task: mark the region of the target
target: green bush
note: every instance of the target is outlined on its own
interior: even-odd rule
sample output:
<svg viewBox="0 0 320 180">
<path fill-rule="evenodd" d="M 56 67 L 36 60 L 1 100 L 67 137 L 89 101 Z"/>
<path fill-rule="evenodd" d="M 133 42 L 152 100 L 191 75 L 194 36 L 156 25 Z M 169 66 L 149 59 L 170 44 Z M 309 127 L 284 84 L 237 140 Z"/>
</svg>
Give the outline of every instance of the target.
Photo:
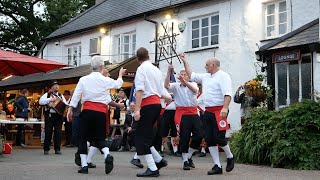
<svg viewBox="0 0 320 180">
<path fill-rule="evenodd" d="M 320 170 L 320 103 L 309 100 L 298 103 L 292 105 L 279 111 L 268 111 L 265 109 L 256 109 L 252 111 L 251 117 L 247 119 L 241 130 L 233 135 L 230 140 L 233 153 L 237 156 L 237 162 L 253 164 L 270 165 L 273 167 L 278 167 L 294 169 Z"/>
</svg>

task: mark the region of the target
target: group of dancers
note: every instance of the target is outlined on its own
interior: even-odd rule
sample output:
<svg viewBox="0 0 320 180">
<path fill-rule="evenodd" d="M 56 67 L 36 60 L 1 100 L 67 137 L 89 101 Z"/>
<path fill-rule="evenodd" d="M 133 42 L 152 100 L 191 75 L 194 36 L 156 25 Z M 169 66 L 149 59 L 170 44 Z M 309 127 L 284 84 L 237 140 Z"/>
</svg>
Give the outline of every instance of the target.
<svg viewBox="0 0 320 180">
<path fill-rule="evenodd" d="M 162 74 L 160 70 L 150 62 L 148 50 L 142 47 L 137 50 L 137 57 L 140 64 L 135 75 L 135 93 L 136 99 L 134 113 L 134 119 L 137 123 L 135 133 L 135 141 L 136 153 L 134 159 L 144 158 L 147 164 L 147 171 L 137 174 L 137 177 L 158 177 L 160 169 L 167 166 L 168 162 L 162 157 L 153 145 L 154 139 L 154 126 L 159 118 L 162 108 L 161 103 L 161 99 L 165 100 L 168 104 L 172 101 L 172 97 L 168 92 L 173 93 L 176 110 L 174 117 L 174 122 L 179 136 L 183 162 L 183 170 L 189 170 L 195 167 L 192 158 L 193 153 L 197 150 L 202 140 L 200 120 L 197 109 L 197 94 L 200 92 L 197 83 L 202 84 L 202 88 L 203 102 L 205 106 L 205 111 L 203 115 L 203 120 L 205 123 L 205 140 L 213 160 L 214 164 L 213 168 L 208 171 L 207 175 L 221 174 L 223 173 L 221 164 L 219 158 L 219 152 L 218 145 L 225 151 L 227 158 L 226 172 L 233 171 L 234 165 L 234 157 L 231 151 L 225 136 L 228 125 L 227 118 L 231 96 L 231 80 L 229 75 L 220 69 L 220 62 L 216 58 L 208 59 L 205 66 L 207 73 L 196 73 L 192 71 L 184 53 L 180 54 L 180 58 L 183 62 L 185 69 L 180 71 L 178 78 L 180 82 L 170 83 L 170 75 L 174 67 L 169 64 L 167 76 L 164 82 L 162 79 Z M 100 56 L 94 56 L 91 61 L 92 73 L 80 79 L 73 94 L 67 114 L 69 121 L 72 121 L 73 109 L 77 108 L 80 98 L 82 103 L 82 111 L 80 115 L 79 128 L 79 144 L 77 153 L 80 157 L 77 164 L 81 167 L 79 173 L 87 174 L 89 168 L 96 167 L 91 162 L 92 158 L 99 148 L 104 155 L 105 171 L 106 175 L 111 172 L 114 166 L 114 158 L 110 153 L 105 141 L 106 137 L 106 128 L 105 128 L 108 105 L 111 105 L 110 89 L 120 89 L 123 83 L 122 77 L 126 70 L 121 67 L 118 79 L 116 80 L 103 76 L 104 66 L 104 61 Z M 89 142 L 90 148 L 87 147 Z"/>
</svg>

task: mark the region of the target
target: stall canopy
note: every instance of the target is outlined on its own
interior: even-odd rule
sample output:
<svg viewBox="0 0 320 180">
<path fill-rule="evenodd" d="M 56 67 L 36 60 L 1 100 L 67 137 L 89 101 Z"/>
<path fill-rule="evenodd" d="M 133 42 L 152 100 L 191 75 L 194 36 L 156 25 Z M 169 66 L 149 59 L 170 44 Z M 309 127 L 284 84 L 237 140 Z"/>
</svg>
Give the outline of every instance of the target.
<svg viewBox="0 0 320 180">
<path fill-rule="evenodd" d="M 67 66 L 67 65 L 60 63 L 43 59 L 26 55 L 16 53 L 2 50 L 0 50 L 0 75 L 4 76 L 13 75 L 23 76 L 25 75 L 43 72 L 47 72 L 56 69 Z"/>
</svg>

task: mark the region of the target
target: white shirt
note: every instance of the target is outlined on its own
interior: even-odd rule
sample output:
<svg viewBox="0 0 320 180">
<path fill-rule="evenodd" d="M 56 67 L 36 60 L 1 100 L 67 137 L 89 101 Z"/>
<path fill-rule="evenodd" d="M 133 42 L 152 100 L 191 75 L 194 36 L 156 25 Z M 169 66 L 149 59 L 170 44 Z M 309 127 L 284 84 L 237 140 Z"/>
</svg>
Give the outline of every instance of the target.
<svg viewBox="0 0 320 180">
<path fill-rule="evenodd" d="M 41 105 L 49 105 L 50 101 L 51 101 L 51 97 L 48 98 L 48 93 L 46 93 L 40 98 L 39 103 Z M 55 97 L 62 98 L 62 100 L 66 105 L 67 103 L 63 95 L 60 96 L 62 97 L 58 96 L 58 93 L 53 93 L 57 96 Z M 56 113 L 56 111 L 52 108 L 50 108 L 50 113 Z"/>
<path fill-rule="evenodd" d="M 219 70 L 219 71 L 213 74 L 207 73 L 195 73 L 193 72 L 191 76 L 191 81 L 194 81 L 202 84 L 203 100 L 205 106 L 207 107 L 218 106 L 222 106 L 224 103 L 224 96 L 231 96 L 232 94 L 232 84 L 230 76 L 228 74 L 221 70 Z"/>
<path fill-rule="evenodd" d="M 82 100 L 81 98 L 82 103 L 89 101 L 93 102 L 102 103 L 108 105 L 111 101 L 110 93 L 110 89 L 118 89 L 122 87 L 123 81 L 120 77 L 116 80 L 104 76 L 99 72 L 92 72 L 92 73 L 88 75 L 81 78 L 80 79 L 77 85 L 70 102 L 70 106 L 76 108 L 80 99 L 81 95 L 82 96 Z"/>
<path fill-rule="evenodd" d="M 184 87 L 181 83 L 170 83 L 169 90 L 171 92 L 174 94 L 174 101 L 177 107 L 193 107 L 197 106 L 196 97 L 197 93 L 200 90 L 195 82 L 191 82 L 191 85 L 196 88 L 197 92 L 196 93 L 193 93 L 188 87 Z"/>
<path fill-rule="evenodd" d="M 135 85 L 136 91 L 140 91 L 139 90 L 143 91 L 143 98 L 146 98 L 153 95 L 156 95 L 160 97 L 163 95 L 164 89 L 165 89 L 163 84 L 164 84 L 161 71 L 156 67 L 148 60 L 142 63 L 138 68 L 135 77 Z"/>
</svg>

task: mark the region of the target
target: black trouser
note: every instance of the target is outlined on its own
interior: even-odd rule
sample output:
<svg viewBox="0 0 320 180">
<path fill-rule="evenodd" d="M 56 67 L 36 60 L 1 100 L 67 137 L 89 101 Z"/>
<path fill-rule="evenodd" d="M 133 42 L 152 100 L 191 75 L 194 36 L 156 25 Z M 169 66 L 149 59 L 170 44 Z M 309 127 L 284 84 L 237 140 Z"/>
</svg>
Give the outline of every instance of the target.
<svg viewBox="0 0 320 180">
<path fill-rule="evenodd" d="M 66 141 L 65 144 L 67 145 L 71 143 L 72 141 L 72 122 L 68 122 L 67 118 L 65 116 L 64 120 L 65 132 Z"/>
<path fill-rule="evenodd" d="M 161 105 L 159 104 L 153 104 L 155 105 L 150 105 L 142 107 L 140 111 L 140 113 L 141 117 L 137 124 L 136 134 L 135 139 L 135 143 L 138 155 L 142 155 L 151 154 L 151 152 L 150 148 L 152 147 L 154 138 L 154 131 L 153 126 L 154 128 L 154 123 L 156 122 L 160 115 Z"/>
<path fill-rule="evenodd" d="M 227 145 L 227 141 L 225 137 L 226 131 L 219 131 L 215 116 L 213 113 L 206 111 L 205 112 L 203 118 L 203 120 L 206 124 L 205 140 L 206 140 L 208 147 L 213 146 L 217 146 L 217 145 L 221 146 L 225 146 Z"/>
<path fill-rule="evenodd" d="M 191 134 L 192 132 L 192 140 L 190 146 L 190 147 L 194 149 L 198 149 L 202 140 L 200 130 L 201 132 L 200 123 L 200 119 L 198 115 L 183 115 L 181 119 L 180 126 L 180 138 L 181 152 L 184 153 L 188 153 L 189 145 Z"/>
<path fill-rule="evenodd" d="M 176 110 L 165 110 L 164 112 L 162 121 L 161 126 L 161 131 L 162 137 L 166 137 L 169 135 L 169 131 L 171 137 L 176 137 L 177 135 L 177 131 L 176 126 L 174 121 L 175 111 Z"/>
<path fill-rule="evenodd" d="M 43 146 L 44 151 L 49 151 L 50 149 L 51 141 L 52 137 L 52 133 L 54 133 L 54 138 L 53 136 L 54 142 L 54 147 L 55 151 L 60 151 L 61 147 L 61 132 L 63 121 L 63 117 L 60 115 L 56 113 L 49 113 L 45 118 L 45 135 L 44 148 Z"/>
<path fill-rule="evenodd" d="M 106 141 L 105 143 L 106 135 L 106 113 L 90 110 L 83 110 L 80 115 L 79 124 L 79 140 L 78 153 L 81 154 L 88 154 L 87 141 L 90 142 L 90 146 L 92 146 L 100 149 L 101 150 L 106 147 Z"/>
<path fill-rule="evenodd" d="M 17 125 L 16 141 L 15 145 L 17 146 L 21 146 L 22 143 L 24 143 L 23 133 L 24 127 L 24 125 L 20 124 L 21 125 Z"/>
<path fill-rule="evenodd" d="M 126 147 L 127 147 L 128 144 L 130 147 L 134 146 L 134 143 L 135 131 L 128 133 L 126 130 L 123 135 L 122 142 L 121 141 L 121 146 Z"/>
</svg>

